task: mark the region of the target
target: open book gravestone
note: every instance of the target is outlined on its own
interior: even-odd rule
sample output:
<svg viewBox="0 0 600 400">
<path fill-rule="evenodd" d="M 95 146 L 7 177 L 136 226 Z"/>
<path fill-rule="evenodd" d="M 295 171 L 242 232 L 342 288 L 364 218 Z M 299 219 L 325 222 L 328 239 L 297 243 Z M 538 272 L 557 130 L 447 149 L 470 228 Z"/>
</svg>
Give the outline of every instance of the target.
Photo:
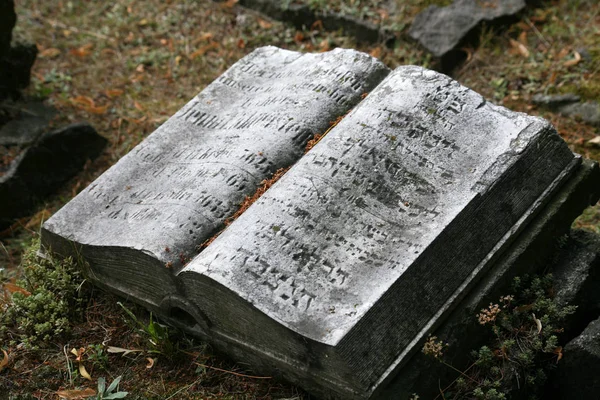
<svg viewBox="0 0 600 400">
<path fill-rule="evenodd" d="M 96 283 L 135 300 L 256 369 L 284 377 L 319 395 L 343 398 L 375 398 L 420 348 L 427 334 L 438 327 L 530 223 L 566 187 L 598 178 L 589 172 L 596 168 L 572 153 L 547 121 L 498 107 L 444 75 L 411 65 L 390 71 L 376 59 L 355 51 L 338 49 L 328 53 L 303 54 L 265 46 L 239 61 L 157 130 L 46 222 L 42 231 L 42 244 L 58 254 L 79 256 L 89 264 L 89 274 Z M 217 234 L 238 210 L 240 204 L 280 168 L 293 167 L 201 252 L 200 246 Z M 305 155 L 306 141 L 327 130 L 332 120 L 348 114 Z M 589 192 L 578 190 L 579 210 L 591 201 Z"/>
</svg>

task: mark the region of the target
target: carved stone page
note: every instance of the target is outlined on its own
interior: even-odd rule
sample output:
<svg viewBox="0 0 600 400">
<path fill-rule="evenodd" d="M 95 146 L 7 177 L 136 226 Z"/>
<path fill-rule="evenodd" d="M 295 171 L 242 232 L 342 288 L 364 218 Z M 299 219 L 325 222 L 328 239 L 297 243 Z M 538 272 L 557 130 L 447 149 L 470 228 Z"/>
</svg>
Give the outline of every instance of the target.
<svg viewBox="0 0 600 400">
<path fill-rule="evenodd" d="M 328 53 L 305 54 L 264 46 L 238 62 L 50 219 L 43 227 L 43 244 L 60 253 L 69 254 L 73 244 L 85 257 L 100 282 L 146 302 L 156 305 L 164 295 L 176 290 L 171 275 L 196 254 L 196 248 L 222 228 L 225 220 L 234 214 L 245 197 L 254 193 L 262 180 L 269 177 L 278 169 L 291 165 L 303 154 L 306 143 L 315 134 L 324 132 L 332 120 L 348 111 L 390 71 L 382 64 L 368 55 L 351 50 L 337 49 Z"/>
<path fill-rule="evenodd" d="M 416 67 L 399 67 L 268 191 L 178 275 L 181 281 L 204 279 L 218 283 L 273 320 L 314 343 L 335 347 L 335 353 L 314 353 L 312 365 L 320 365 L 325 376 L 327 365 L 337 362 L 352 372 L 347 384 L 363 391 L 371 389 L 441 316 L 513 236 L 578 162 L 548 122 L 487 103 L 481 96 L 441 74 Z M 213 325 L 236 331 L 221 320 L 229 308 L 227 301 L 220 304 L 220 314 L 203 302 L 203 292 L 186 284 L 187 297 L 193 299 L 195 306 L 217 319 Z M 271 332 L 247 332 L 244 339 L 253 344 L 252 334 L 267 338 Z M 282 338 L 261 339 L 275 344 Z"/>
</svg>

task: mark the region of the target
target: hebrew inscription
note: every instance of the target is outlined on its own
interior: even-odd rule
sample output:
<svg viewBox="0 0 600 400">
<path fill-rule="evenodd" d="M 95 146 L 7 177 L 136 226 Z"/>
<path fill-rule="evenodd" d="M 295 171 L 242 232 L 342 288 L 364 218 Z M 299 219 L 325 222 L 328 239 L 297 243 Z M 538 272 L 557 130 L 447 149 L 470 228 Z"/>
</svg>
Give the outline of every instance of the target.
<svg viewBox="0 0 600 400">
<path fill-rule="evenodd" d="M 231 289 L 264 312 L 305 336 L 330 345 L 337 344 L 396 282 L 402 279 L 442 232 L 479 198 L 486 195 L 490 185 L 512 166 L 527 143 L 549 135 L 555 135 L 542 120 L 504 110 L 486 102 L 481 96 L 443 75 L 415 67 L 400 67 L 384 81 L 223 234 L 181 272 L 183 278 L 187 272 L 203 274 Z M 411 276 L 403 279 L 416 279 L 414 289 L 426 284 Z M 572 159 L 571 153 L 564 147 L 567 162 Z M 498 160 L 505 160 L 499 168 Z"/>
<path fill-rule="evenodd" d="M 291 165 L 302 155 L 307 141 L 314 135 L 326 130 L 330 122 L 350 109 L 388 73 L 387 68 L 375 59 L 359 52 L 341 49 L 321 54 L 302 54 L 270 47 L 257 50 L 238 62 L 220 77 L 45 224 L 45 229 L 78 243 L 132 248 L 152 254 L 175 271 L 196 253 L 196 248 L 222 227 L 224 220 L 235 212 L 246 195 L 251 195 L 263 179 L 270 177 L 277 169 Z"/>
</svg>

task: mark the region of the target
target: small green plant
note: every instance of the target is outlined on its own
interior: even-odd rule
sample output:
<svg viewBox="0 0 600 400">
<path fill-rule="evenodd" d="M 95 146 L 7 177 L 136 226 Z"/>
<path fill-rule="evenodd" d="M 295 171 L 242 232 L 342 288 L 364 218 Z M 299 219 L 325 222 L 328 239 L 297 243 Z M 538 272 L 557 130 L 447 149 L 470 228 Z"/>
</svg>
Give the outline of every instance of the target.
<svg viewBox="0 0 600 400">
<path fill-rule="evenodd" d="M 562 349 L 559 344 L 560 325 L 566 317 L 575 311 L 575 307 L 559 305 L 552 297 L 552 275 L 541 277 L 531 277 L 515 278 L 513 288 L 515 295 L 502 296 L 497 303 L 491 303 L 476 316 L 480 325 L 490 327 L 493 334 L 493 342 L 472 353 L 473 362 L 469 367 L 462 371 L 443 361 L 443 351 L 447 345 L 432 335 L 424 345 L 423 352 L 434 357 L 447 366 L 458 372 L 460 376 L 443 391 L 445 399 L 505 400 L 516 387 L 523 394 L 535 397 L 546 380 L 548 370 L 554 368 L 562 356 Z"/>
<path fill-rule="evenodd" d="M 73 261 L 69 258 L 62 260 L 51 258 L 42 258 L 38 256 L 39 241 L 35 240 L 25 251 L 21 262 L 22 278 L 15 283 L 19 290 L 15 291 L 11 297 L 2 307 L 4 312 L 0 316 L 0 344 L 15 345 L 22 342 L 28 349 L 37 349 L 44 346 L 57 337 L 69 334 L 71 327 L 71 322 L 80 318 L 82 313 L 82 299 L 80 291 L 83 280 L 81 274 Z"/>
<path fill-rule="evenodd" d="M 87 346 L 87 350 L 86 352 L 88 361 L 92 362 L 93 366 L 102 370 L 106 370 L 109 364 L 108 353 L 104 350 L 104 346 L 101 344 L 93 344 Z"/>
<path fill-rule="evenodd" d="M 168 327 L 155 321 L 151 312 L 148 324 L 145 324 L 138 319 L 133 312 L 126 307 L 120 302 L 118 303 L 128 316 L 134 327 L 141 335 L 147 338 L 151 346 L 151 352 L 160 353 L 164 355 L 171 355 L 175 353 L 176 348 L 172 341 L 170 340 Z"/>
<path fill-rule="evenodd" d="M 126 392 L 118 391 L 118 386 L 123 376 L 119 376 L 106 388 L 106 381 L 104 377 L 100 377 L 98 380 L 98 391 L 96 397 L 97 400 L 101 400 L 120 399 L 124 398 L 129 394 Z"/>
</svg>

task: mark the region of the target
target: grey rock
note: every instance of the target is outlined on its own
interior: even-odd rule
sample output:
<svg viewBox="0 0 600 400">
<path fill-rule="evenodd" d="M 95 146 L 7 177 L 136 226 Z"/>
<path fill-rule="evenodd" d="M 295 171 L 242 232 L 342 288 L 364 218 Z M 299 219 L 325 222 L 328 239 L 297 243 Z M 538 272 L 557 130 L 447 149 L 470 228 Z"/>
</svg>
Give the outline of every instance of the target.
<svg viewBox="0 0 600 400">
<path fill-rule="evenodd" d="M 0 146 L 23 146 L 31 144 L 41 136 L 48 128 L 49 123 L 56 113 L 54 108 L 47 106 L 40 102 L 26 102 L 15 106 L 19 111 L 15 117 L 4 125 L 0 127 Z"/>
<path fill-rule="evenodd" d="M 94 129 L 88 124 L 74 124 L 49 133 L 43 136 L 33 145 L 22 152 L 12 163 L 9 170 L 0 177 L 0 229 L 7 227 L 17 218 L 25 216 L 44 198 L 56 190 L 69 179 L 79 172 L 87 160 L 95 158 L 101 151 L 107 141 L 96 133 Z"/>
<path fill-rule="evenodd" d="M 580 96 L 572 94 L 552 95 L 547 95 L 537 94 L 532 97 L 532 102 L 537 105 L 543 106 L 552 109 L 556 109 L 562 106 L 569 104 L 576 103 L 580 101 Z"/>
<path fill-rule="evenodd" d="M 598 313 L 600 309 L 600 267 L 600 236 L 590 232 L 579 230 L 573 230 L 563 246 L 560 256 L 556 261 L 552 271 L 555 281 L 555 298 L 562 304 L 578 305 L 577 313 L 583 317 Z"/>
<path fill-rule="evenodd" d="M 600 126 L 600 103 L 593 101 L 587 102 L 570 104 L 559 108 L 559 113 L 568 116 L 581 119 L 582 121 L 591 125 Z"/>
<path fill-rule="evenodd" d="M 492 22 L 501 18 L 513 16 L 524 9 L 526 5 L 525 0 L 480 1 L 476 0 L 455 0 L 451 5 L 446 7 L 430 6 L 422 12 L 416 16 L 409 31 L 409 35 L 435 56 L 440 58 L 457 48 L 466 37 L 470 33 L 483 22 Z"/>
<path fill-rule="evenodd" d="M 559 393 L 558 399 L 597 400 L 600 389 L 600 343 L 600 318 L 589 324 L 585 330 L 576 338 L 567 344 L 564 349 L 564 357 L 559 366 L 559 380 L 560 384 L 557 389 Z"/>
</svg>

